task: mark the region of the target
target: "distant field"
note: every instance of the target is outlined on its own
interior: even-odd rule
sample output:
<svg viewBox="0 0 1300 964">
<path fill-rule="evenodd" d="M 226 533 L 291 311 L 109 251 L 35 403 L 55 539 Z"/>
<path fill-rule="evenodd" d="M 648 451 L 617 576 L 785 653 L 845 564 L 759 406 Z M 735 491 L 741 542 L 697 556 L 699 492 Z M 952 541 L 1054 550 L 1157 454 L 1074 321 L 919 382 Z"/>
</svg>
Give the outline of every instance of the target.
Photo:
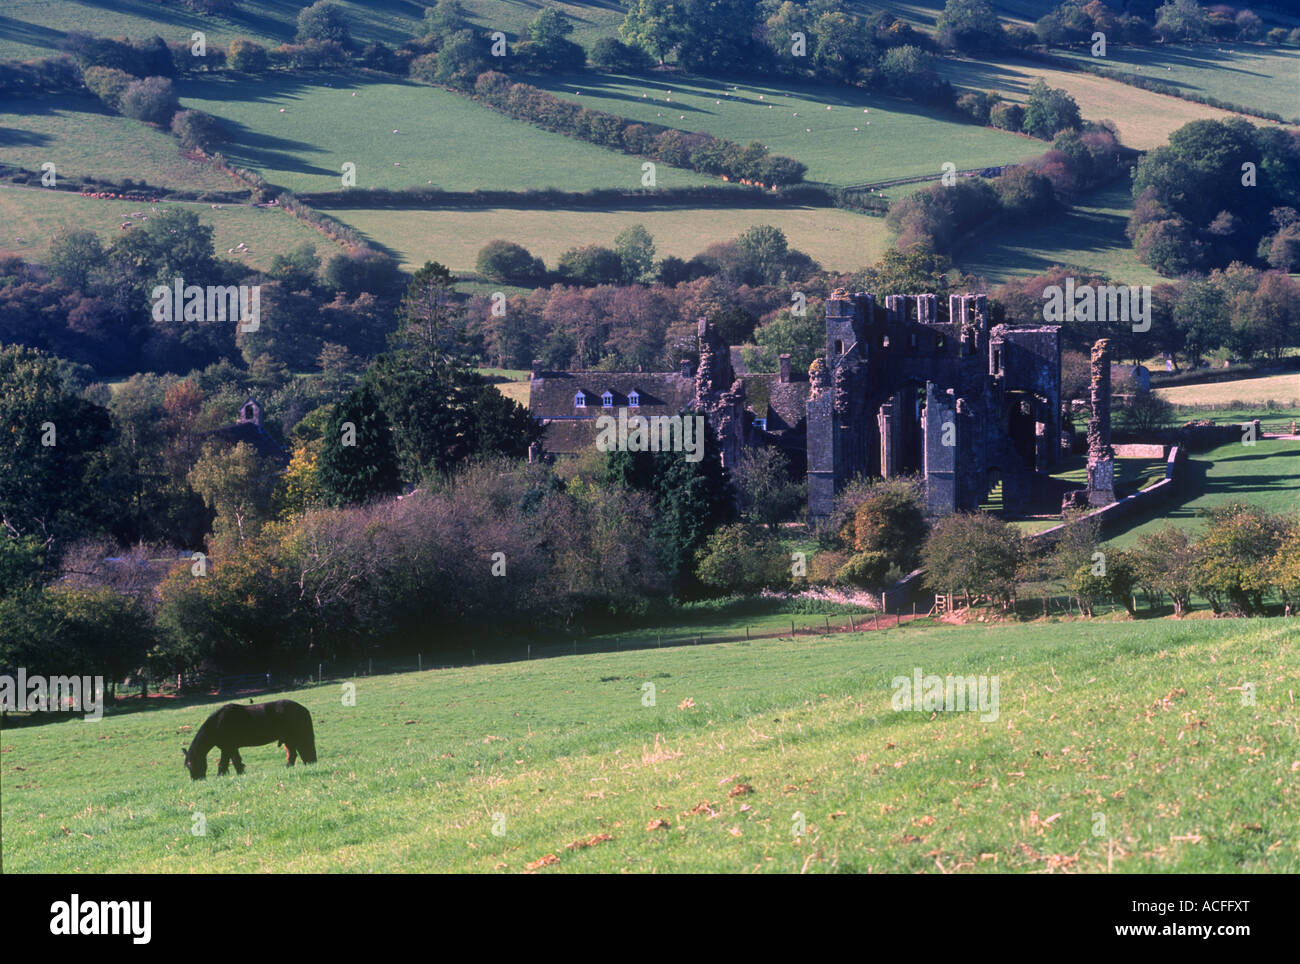
<svg viewBox="0 0 1300 964">
<path fill-rule="evenodd" d="M 944 8 L 946 0 L 870 0 L 866 2 L 858 0 L 847 5 L 860 15 L 869 16 L 879 10 L 884 10 L 919 27 L 933 31 L 938 16 Z M 992 0 L 991 5 L 1002 22 L 1017 22 L 1030 25 L 1058 5 L 1057 0 Z"/>
<path fill-rule="evenodd" d="M 70 30 L 84 30 L 96 35 L 146 38 L 155 34 L 170 42 L 187 41 L 194 30 L 204 31 L 209 42 L 224 46 L 237 37 L 244 37 L 275 45 L 294 40 L 297 13 L 308 3 L 303 0 L 241 0 L 230 15 L 206 16 L 191 11 L 179 3 L 160 4 L 157 0 L 111 0 L 105 3 L 88 0 L 8 0 L 0 9 L 0 59 L 39 57 L 54 52 L 63 36 Z M 423 15 L 423 4 L 401 0 L 337 0 L 346 10 L 353 37 L 362 42 L 381 41 L 393 47 L 409 39 Z"/>
<path fill-rule="evenodd" d="M 969 245 L 957 260 L 964 271 L 983 276 L 992 284 L 1041 273 L 1058 264 L 1101 272 L 1121 284 L 1156 284 L 1167 280 L 1138 260 L 1124 234 L 1132 203 L 1127 179 L 1123 178 L 1084 198 L 1064 215 L 1040 224 L 990 231 L 987 237 Z"/>
<path fill-rule="evenodd" d="M 268 268 L 272 258 L 305 242 L 315 246 L 319 255 L 330 256 L 337 247 L 323 235 L 283 211 L 242 205 L 226 205 L 218 209 L 202 203 L 162 202 L 156 205 L 138 202 L 89 199 L 68 193 L 40 189 L 0 188 L 0 255 L 18 255 L 31 260 L 44 260 L 54 236 L 73 229 L 92 229 L 109 241 L 121 234 L 121 224 L 128 219 L 139 224 L 142 218 L 128 216 L 137 212 L 149 217 L 151 208 L 181 207 L 196 211 L 201 222 L 214 227 L 214 242 L 218 254 L 258 268 Z M 244 256 L 227 254 L 227 250 L 243 242 L 249 246 Z"/>
<path fill-rule="evenodd" d="M 188 41 L 193 30 L 204 30 L 209 42 L 224 46 L 239 36 L 274 45 L 294 41 L 297 14 L 308 0 L 241 0 L 229 15 L 206 16 L 192 12 L 178 2 L 163 6 L 156 0 L 80 0 L 7 0 L 0 9 L 0 59 L 40 57 L 55 51 L 61 38 L 70 30 L 85 30 L 97 35 L 143 38 L 156 34 L 169 41 Z M 411 38 L 418 30 L 426 3 L 415 0 L 336 0 L 344 7 L 353 37 L 361 43 L 382 42 L 394 48 Z M 462 0 L 468 18 L 485 29 L 500 29 L 513 38 L 521 35 L 543 6 L 531 0 Z M 602 36 L 615 36 L 625 14 L 616 4 L 572 2 L 559 3 L 548 0 L 545 6 L 562 8 L 571 18 L 575 27 L 572 38 L 587 45 Z"/>
<path fill-rule="evenodd" d="M 184 158 L 177 141 L 166 133 L 139 122 L 107 111 L 95 97 L 43 96 L 21 99 L 0 97 L 0 159 L 37 172 L 46 161 L 54 163 L 59 177 L 89 176 L 119 181 L 127 178 L 155 185 L 195 191 L 235 191 L 246 187 L 205 162 Z"/>
<path fill-rule="evenodd" d="M 1079 104 L 1083 117 L 1093 121 L 1110 120 L 1116 124 L 1122 143 L 1142 151 L 1166 143 L 1170 134 L 1190 121 L 1201 119 L 1223 119 L 1240 115 L 1173 97 L 1143 90 L 1123 83 L 1082 72 L 1057 69 L 1031 61 L 1002 57 L 995 63 L 942 59 L 938 63 L 939 72 L 956 86 L 971 90 L 996 90 L 1009 100 L 1023 103 L 1034 80 L 1041 76 L 1051 87 L 1067 89 Z M 1258 118 L 1245 118 L 1258 125 L 1272 123 Z"/>
<path fill-rule="evenodd" d="M 597 187 L 640 188 L 643 160 L 532 127 L 446 90 L 403 82 L 372 83 L 358 77 L 325 73 L 244 80 L 226 79 L 196 81 L 179 85 L 183 105 L 224 118 L 234 129 L 232 140 L 222 151 L 238 165 L 258 170 L 272 183 L 298 192 L 340 190 L 342 164 L 356 164 L 356 187 L 400 188 L 429 185 L 447 190 L 557 188 L 576 192 Z M 721 183 L 713 178 L 661 164 L 656 168 L 658 188 Z"/>
<path fill-rule="evenodd" d="M 1189 93 L 1212 97 L 1241 106 L 1273 112 L 1293 121 L 1300 117 L 1300 50 L 1247 44 L 1214 43 L 1191 45 L 1166 44 L 1149 47 L 1109 46 L 1105 58 L 1092 58 L 1087 51 L 1059 51 L 1062 55 L 1098 66 L 1132 73 L 1173 85 Z"/>
<path fill-rule="evenodd" d="M 1158 530 L 1171 523 L 1180 527 L 1199 530 L 1204 523 L 1196 512 L 1235 501 L 1260 505 L 1269 511 L 1294 515 L 1300 505 L 1300 442 L 1258 439 L 1253 446 L 1235 442 L 1190 457 L 1187 467 L 1187 484 L 1190 494 L 1162 505 L 1135 518 L 1134 524 L 1113 541 L 1120 547 L 1132 546 L 1141 535 Z"/>
<path fill-rule="evenodd" d="M 1048 148 L 1044 142 L 962 122 L 940 112 L 883 95 L 840 86 L 783 86 L 729 79 L 627 77 L 584 73 L 573 75 L 529 78 L 529 82 L 587 106 L 639 120 L 695 131 L 702 131 L 745 144 L 758 139 L 774 153 L 788 155 L 808 165 L 807 179 L 839 185 L 857 184 L 925 174 L 941 175 L 943 162 L 951 161 L 960 169 L 991 166 L 1042 154 Z"/>
<path fill-rule="evenodd" d="M 1235 401 L 1253 404 L 1273 401 L 1281 405 L 1295 406 L 1300 398 L 1300 373 L 1285 374 L 1214 383 L 1182 385 L 1156 389 L 1157 393 L 1171 403 L 1182 405 L 1222 405 Z"/>
<path fill-rule="evenodd" d="M 318 208 L 394 251 L 406 268 L 417 267 L 427 260 L 437 260 L 459 272 L 473 272 L 479 249 L 491 239 L 515 240 L 554 269 L 561 254 L 571 247 L 595 243 L 609 246 L 622 228 L 641 222 L 654 237 L 658 259 L 670 254 L 688 259 L 713 242 L 732 239 L 753 225 L 770 224 L 783 229 L 791 246 L 800 249 L 831 270 L 852 270 L 880 259 L 891 239 L 883 220 L 837 209 L 804 207 L 784 209 L 732 207 L 643 210 L 462 209 L 450 210 Z"/>
</svg>

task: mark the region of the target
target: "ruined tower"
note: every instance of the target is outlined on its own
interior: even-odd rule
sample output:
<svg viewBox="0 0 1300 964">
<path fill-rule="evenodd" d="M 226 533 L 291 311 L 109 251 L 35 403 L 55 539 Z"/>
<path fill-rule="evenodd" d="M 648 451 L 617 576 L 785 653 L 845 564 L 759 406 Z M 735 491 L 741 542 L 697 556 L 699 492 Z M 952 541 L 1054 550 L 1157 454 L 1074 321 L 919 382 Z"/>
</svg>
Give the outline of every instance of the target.
<svg viewBox="0 0 1300 964">
<path fill-rule="evenodd" d="M 1087 499 L 1090 506 L 1104 506 L 1116 501 L 1114 486 L 1114 451 L 1111 444 L 1110 407 L 1110 360 L 1108 339 L 1100 339 L 1093 346 L 1091 356 L 1090 389 L 1091 415 L 1088 425 Z"/>
</svg>

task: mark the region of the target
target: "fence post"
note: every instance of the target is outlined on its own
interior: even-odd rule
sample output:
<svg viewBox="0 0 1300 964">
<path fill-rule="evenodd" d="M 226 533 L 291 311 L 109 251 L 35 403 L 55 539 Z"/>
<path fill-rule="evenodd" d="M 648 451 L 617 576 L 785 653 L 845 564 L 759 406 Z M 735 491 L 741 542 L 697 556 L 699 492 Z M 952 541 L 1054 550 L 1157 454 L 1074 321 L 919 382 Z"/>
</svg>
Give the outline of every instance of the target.
<svg viewBox="0 0 1300 964">
<path fill-rule="evenodd" d="M 795 632 L 795 628 L 794 621 L 792 618 L 791 623 L 791 631 L 792 639 L 794 638 Z"/>
<path fill-rule="evenodd" d="M 850 621 L 851 631 L 856 632 L 856 627 L 853 618 L 852 614 L 850 612 L 849 617 Z"/>
<path fill-rule="evenodd" d="M 527 644 L 527 657 L 530 661 L 531 659 L 531 644 Z"/>
<path fill-rule="evenodd" d="M 323 682 L 323 664 L 318 662 L 318 684 Z"/>
<path fill-rule="evenodd" d="M 826 630 L 828 635 L 830 634 L 829 617 L 825 616 L 825 620 Z"/>
<path fill-rule="evenodd" d="M 750 640 L 750 630 L 748 626 L 746 626 L 746 641 Z"/>
<path fill-rule="evenodd" d="M 418 652 L 417 655 L 417 666 L 418 670 L 422 671 L 422 653 Z"/>
<path fill-rule="evenodd" d="M 874 629 L 877 630 L 879 629 L 879 614 L 878 612 L 874 614 Z"/>
</svg>

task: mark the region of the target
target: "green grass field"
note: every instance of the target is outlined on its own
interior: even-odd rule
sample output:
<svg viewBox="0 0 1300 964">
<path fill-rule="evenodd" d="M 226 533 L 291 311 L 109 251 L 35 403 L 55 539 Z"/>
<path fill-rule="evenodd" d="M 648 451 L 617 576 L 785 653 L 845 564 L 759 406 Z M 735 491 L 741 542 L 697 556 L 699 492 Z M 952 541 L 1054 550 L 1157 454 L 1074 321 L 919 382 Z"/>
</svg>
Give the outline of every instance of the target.
<svg viewBox="0 0 1300 964">
<path fill-rule="evenodd" d="M 1240 115 L 1170 96 L 1147 91 L 1113 80 L 1082 72 L 1053 68 L 1045 64 L 1013 58 L 1001 58 L 992 62 L 944 59 L 937 64 L 941 75 L 958 87 L 971 90 L 997 90 L 1008 100 L 1023 103 L 1034 80 L 1041 76 L 1052 88 L 1066 88 L 1078 103 L 1085 119 L 1097 121 L 1109 120 L 1114 122 L 1123 143 L 1136 149 L 1147 150 L 1166 143 L 1170 134 L 1190 121 L 1201 119 L 1224 119 Z M 1272 122 L 1247 117 L 1253 124 L 1264 125 Z"/>
<path fill-rule="evenodd" d="M 643 160 L 532 127 L 447 90 L 402 82 L 375 83 L 342 74 L 295 75 L 242 80 L 224 79 L 196 81 L 178 85 L 183 106 L 200 109 L 226 120 L 233 131 L 232 143 L 221 149 L 237 165 L 257 170 L 272 183 L 297 192 L 342 190 L 341 169 L 345 162 L 355 163 L 357 188 L 437 187 L 446 190 L 556 188 L 573 191 L 602 187 L 640 189 Z M 660 188 L 721 183 L 714 178 L 660 164 L 655 174 Z"/>
<path fill-rule="evenodd" d="M 771 224 L 784 230 L 790 245 L 807 253 L 830 270 L 852 270 L 880 259 L 891 240 L 884 220 L 837 209 L 800 207 L 781 210 L 763 207 L 669 208 L 642 210 L 471 209 L 427 210 L 318 208 L 394 251 L 406 269 L 434 259 L 460 272 L 473 272 L 479 248 L 497 238 L 518 242 L 553 269 L 560 255 L 570 247 L 594 244 L 611 245 L 616 235 L 630 224 L 643 223 L 655 240 L 657 258 L 672 255 L 688 258 L 715 242 L 732 239 L 755 224 Z"/>
<path fill-rule="evenodd" d="M 197 212 L 201 222 L 213 227 L 216 254 L 259 268 L 267 268 L 275 254 L 284 253 L 304 243 L 313 244 L 324 261 L 341 248 L 313 228 L 281 210 L 241 205 L 223 205 L 220 209 L 204 203 L 162 202 L 154 206 L 147 203 L 82 198 L 74 194 L 36 188 L 0 188 L 0 256 L 13 254 L 39 262 L 46 257 L 53 238 L 72 229 L 93 229 L 108 242 L 121 234 L 121 224 L 128 219 L 139 225 L 142 219 L 131 214 L 151 215 L 151 208 L 183 207 Z M 244 253 L 226 253 L 242 241 L 249 246 Z"/>
<path fill-rule="evenodd" d="M 95 177 L 119 182 L 128 178 L 158 186 L 195 191 L 225 191 L 246 190 L 246 186 L 201 160 L 184 157 L 174 137 L 149 126 L 107 111 L 96 99 L 61 95 L 41 95 L 26 99 L 0 98 L 0 154 L 6 162 L 39 172 L 45 162 L 55 163 L 57 177 Z"/>
<path fill-rule="evenodd" d="M 207 781 L 190 783 L 178 752 L 218 702 L 4 731 L 2 742 L 4 867 L 10 873 L 51 872 L 674 872 L 1297 872 L 1300 853 L 1294 830 L 1297 709 L 1288 694 L 1300 686 L 1300 628 L 1292 619 L 1072 623 L 895 629 L 861 634 L 616 653 L 358 679 L 355 706 L 342 705 L 340 682 L 289 694 L 313 711 L 320 763 L 286 770 L 275 746 L 245 749 L 246 775 L 218 778 L 213 755 Z M 997 676 L 997 714 L 891 711 L 892 679 L 923 674 Z M 1255 684 L 1255 705 L 1243 705 L 1240 687 Z"/>
<path fill-rule="evenodd" d="M 1250 446 L 1236 441 L 1206 452 L 1189 456 L 1183 490 L 1168 501 L 1134 516 L 1113 540 L 1120 547 L 1130 547 L 1143 535 L 1171 524 L 1198 531 L 1203 525 L 1202 511 L 1231 502 L 1254 503 L 1271 512 L 1294 515 L 1300 503 L 1300 442 L 1262 439 Z"/>
<path fill-rule="evenodd" d="M 92 0 L 8 0 L 0 11 L 0 59 L 40 57 L 56 52 L 60 40 L 68 31 L 81 30 L 100 36 L 143 38 L 158 35 L 168 42 L 188 42 L 195 29 L 205 32 L 208 42 L 224 46 L 239 36 L 271 45 L 294 41 L 297 14 L 307 3 L 300 0 L 241 0 L 229 15 L 209 16 L 198 14 L 177 3 L 164 6 L 154 0 L 114 0 L 105 3 Z M 422 5 L 398 0 L 339 0 L 347 15 L 353 37 L 363 43 L 378 41 L 395 47 L 410 38 L 422 18 Z"/>
<path fill-rule="evenodd" d="M 1138 260 L 1124 232 L 1132 207 L 1128 181 L 1122 178 L 1085 197 L 1062 216 L 1040 223 L 991 231 L 978 243 L 969 245 L 957 260 L 962 269 L 996 284 L 1015 278 L 1043 273 L 1055 265 L 1064 265 L 1101 273 L 1121 284 L 1157 284 L 1167 280 Z"/>
<path fill-rule="evenodd" d="M 530 83 L 587 106 L 643 121 L 712 134 L 745 144 L 758 139 L 774 153 L 787 155 L 808 164 L 807 179 L 839 185 L 859 184 L 926 174 L 940 177 L 943 163 L 950 161 L 963 170 L 1012 162 L 1044 153 L 1046 143 L 1017 135 L 964 123 L 946 114 L 883 95 L 840 86 L 755 84 L 741 79 L 647 78 L 585 73 L 572 75 L 529 78 Z"/>
<path fill-rule="evenodd" d="M 1276 113 L 1289 120 L 1300 122 L 1297 93 L 1300 89 L 1300 49 L 1216 42 L 1211 44 L 1164 44 L 1148 47 L 1108 46 L 1106 58 L 1093 58 L 1085 51 L 1061 51 L 1062 55 L 1102 67 L 1134 74 L 1175 86 L 1187 93 L 1212 97 L 1231 104 Z"/>
<path fill-rule="evenodd" d="M 56 52 L 58 43 L 69 30 L 84 30 L 100 36 L 148 37 L 156 34 L 171 42 L 187 41 L 194 30 L 204 30 L 209 42 L 224 46 L 239 36 L 272 45 L 294 41 L 297 13 L 308 4 L 305 0 L 240 0 L 234 11 L 224 16 L 202 16 L 178 4 L 161 5 L 155 0 L 114 0 L 110 3 L 87 0 L 8 0 L 0 10 L 0 59 L 40 57 Z M 380 42 L 396 48 L 418 31 L 426 4 L 404 0 L 337 0 L 344 9 L 353 36 L 359 43 Z M 485 29 L 499 29 L 514 37 L 521 36 L 540 10 L 539 4 L 522 0 L 465 0 L 463 6 L 469 19 Z M 624 13 L 612 4 L 575 2 L 548 2 L 546 6 L 560 7 L 574 23 L 573 39 L 588 44 L 599 37 L 616 35 Z"/>
</svg>

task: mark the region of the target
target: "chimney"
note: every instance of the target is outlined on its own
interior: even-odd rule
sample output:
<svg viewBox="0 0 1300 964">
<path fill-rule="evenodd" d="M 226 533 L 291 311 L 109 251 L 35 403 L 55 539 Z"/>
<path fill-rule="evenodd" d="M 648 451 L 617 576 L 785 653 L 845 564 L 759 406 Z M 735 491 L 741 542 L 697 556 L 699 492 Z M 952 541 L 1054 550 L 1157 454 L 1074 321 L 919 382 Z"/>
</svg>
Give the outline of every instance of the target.
<svg viewBox="0 0 1300 964">
<path fill-rule="evenodd" d="M 534 380 L 538 378 L 542 368 L 541 369 L 542 364 L 540 359 L 532 359 L 531 366 L 530 379 Z"/>
<path fill-rule="evenodd" d="M 789 353 L 782 353 L 779 357 L 779 382 L 785 384 L 790 383 L 791 379 L 791 357 Z"/>
</svg>

